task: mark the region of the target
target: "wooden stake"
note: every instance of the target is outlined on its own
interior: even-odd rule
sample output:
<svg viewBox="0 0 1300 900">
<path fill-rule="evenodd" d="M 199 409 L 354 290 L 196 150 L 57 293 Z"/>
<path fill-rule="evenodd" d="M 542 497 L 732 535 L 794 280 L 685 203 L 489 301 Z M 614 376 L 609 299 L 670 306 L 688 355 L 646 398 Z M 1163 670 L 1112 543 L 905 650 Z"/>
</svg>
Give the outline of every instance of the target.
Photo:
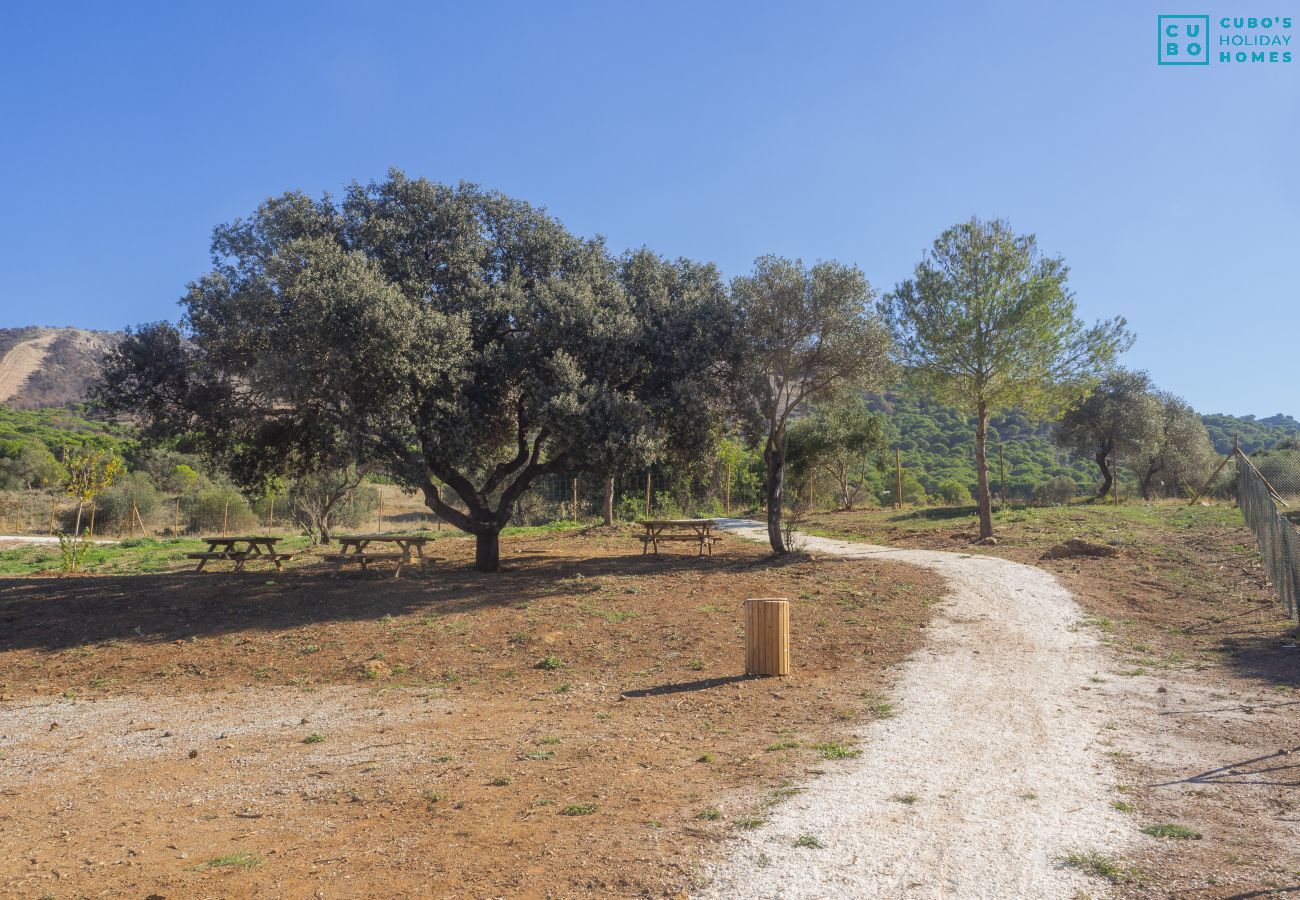
<svg viewBox="0 0 1300 900">
<path fill-rule="evenodd" d="M 645 514 L 647 518 L 651 515 L 651 473 L 647 470 L 646 482 Z"/>
<path fill-rule="evenodd" d="M 51 509 L 49 531 L 52 535 L 55 531 L 56 521 L 56 500 L 51 497 Z"/>
<path fill-rule="evenodd" d="M 999 448 L 1000 488 L 1000 510 L 1004 510 L 1006 501 L 1005 476 L 1005 467 L 1004 446 L 1000 443 Z"/>
<path fill-rule="evenodd" d="M 228 536 L 228 514 L 229 500 L 227 496 L 223 506 L 223 515 L 222 536 Z"/>
<path fill-rule="evenodd" d="M 732 472 L 732 462 L 728 458 L 727 465 L 727 471 L 724 495 L 724 511 L 729 517 L 731 509 L 731 494 Z"/>
<path fill-rule="evenodd" d="M 94 528 L 96 507 L 94 503 L 92 502 L 90 514 L 89 527 L 89 535 L 92 540 L 94 536 Z"/>
<path fill-rule="evenodd" d="M 902 482 L 901 459 L 901 450 L 896 447 L 896 508 L 902 509 L 903 495 Z"/>
<path fill-rule="evenodd" d="M 274 495 L 269 500 L 268 526 L 268 530 L 273 529 L 274 525 Z"/>
<path fill-rule="evenodd" d="M 573 517 L 574 522 L 578 522 L 578 483 L 576 477 L 572 481 L 572 495 Z"/>
<path fill-rule="evenodd" d="M 179 495 L 175 498 L 174 517 L 174 534 L 179 535 L 180 531 L 179 527 L 180 509 L 180 498 Z"/>
<path fill-rule="evenodd" d="M 745 600 L 746 675 L 790 675 L 790 620 L 789 601 L 784 598 L 752 598 Z"/>
</svg>

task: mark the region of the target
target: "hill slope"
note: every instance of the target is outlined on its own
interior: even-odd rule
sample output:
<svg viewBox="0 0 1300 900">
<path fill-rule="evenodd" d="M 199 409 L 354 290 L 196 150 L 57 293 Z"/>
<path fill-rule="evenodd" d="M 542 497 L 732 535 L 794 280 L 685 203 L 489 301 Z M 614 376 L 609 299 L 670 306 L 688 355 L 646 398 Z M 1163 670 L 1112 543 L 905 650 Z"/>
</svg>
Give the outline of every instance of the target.
<svg viewBox="0 0 1300 900">
<path fill-rule="evenodd" d="M 121 338 L 120 333 L 36 326 L 16 329 L 0 329 L 0 403 L 15 408 L 64 406 L 82 401 L 91 382 L 98 373 L 103 357 Z"/>
</svg>

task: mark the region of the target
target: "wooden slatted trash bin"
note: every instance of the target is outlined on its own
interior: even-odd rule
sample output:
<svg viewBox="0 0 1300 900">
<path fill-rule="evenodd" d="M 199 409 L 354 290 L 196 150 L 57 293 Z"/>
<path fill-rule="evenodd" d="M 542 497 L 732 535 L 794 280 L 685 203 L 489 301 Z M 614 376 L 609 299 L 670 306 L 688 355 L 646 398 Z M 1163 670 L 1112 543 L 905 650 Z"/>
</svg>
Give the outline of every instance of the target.
<svg viewBox="0 0 1300 900">
<path fill-rule="evenodd" d="M 789 601 L 785 598 L 753 598 L 745 600 L 746 675 L 784 676 L 790 674 L 790 622 Z"/>
</svg>

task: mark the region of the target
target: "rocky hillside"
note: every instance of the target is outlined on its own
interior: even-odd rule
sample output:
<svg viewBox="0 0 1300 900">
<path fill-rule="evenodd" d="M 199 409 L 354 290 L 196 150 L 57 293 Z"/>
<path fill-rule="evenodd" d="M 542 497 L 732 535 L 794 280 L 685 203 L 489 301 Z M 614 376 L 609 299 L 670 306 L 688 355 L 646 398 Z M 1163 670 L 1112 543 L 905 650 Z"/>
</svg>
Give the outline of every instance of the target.
<svg viewBox="0 0 1300 900">
<path fill-rule="evenodd" d="M 98 372 L 104 354 L 121 339 L 121 333 L 35 326 L 15 329 L 0 329 L 0 403 L 13 408 L 28 408 L 62 406 L 83 401 L 89 385 Z"/>
</svg>

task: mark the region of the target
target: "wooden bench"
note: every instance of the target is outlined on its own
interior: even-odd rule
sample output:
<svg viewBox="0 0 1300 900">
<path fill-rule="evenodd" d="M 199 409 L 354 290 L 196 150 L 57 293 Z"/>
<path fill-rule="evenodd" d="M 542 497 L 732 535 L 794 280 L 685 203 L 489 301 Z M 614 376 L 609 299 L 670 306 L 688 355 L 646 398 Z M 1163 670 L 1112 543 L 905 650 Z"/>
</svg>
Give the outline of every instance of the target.
<svg viewBox="0 0 1300 900">
<path fill-rule="evenodd" d="M 194 571 L 201 572 L 209 561 L 229 561 L 235 564 L 234 572 L 241 571 L 246 563 L 251 560 L 267 561 L 273 563 L 278 571 L 282 571 L 282 563 L 294 559 L 298 554 L 276 552 L 275 545 L 281 538 L 264 536 L 242 537 L 222 537 L 202 538 L 208 545 L 208 551 L 187 553 L 186 558 L 200 561 Z"/>
<path fill-rule="evenodd" d="M 711 557 L 713 546 L 721 538 L 711 532 L 715 521 L 711 519 L 684 519 L 680 520 L 644 520 L 639 523 L 645 528 L 645 534 L 641 537 L 644 555 L 652 549 L 658 556 L 660 543 L 673 541 L 693 543 L 698 546 L 698 555 L 703 555 L 707 552 Z"/>
<path fill-rule="evenodd" d="M 399 577 L 403 567 L 418 560 L 422 565 L 425 560 L 422 547 L 430 539 L 422 536 L 368 534 L 339 536 L 340 552 L 327 554 L 322 558 L 334 564 L 333 576 L 338 574 L 343 565 L 356 562 L 360 564 L 363 571 L 368 570 L 368 563 L 396 561 L 395 577 Z M 367 549 L 372 542 L 395 544 L 400 549 L 393 551 L 371 551 Z"/>
</svg>

